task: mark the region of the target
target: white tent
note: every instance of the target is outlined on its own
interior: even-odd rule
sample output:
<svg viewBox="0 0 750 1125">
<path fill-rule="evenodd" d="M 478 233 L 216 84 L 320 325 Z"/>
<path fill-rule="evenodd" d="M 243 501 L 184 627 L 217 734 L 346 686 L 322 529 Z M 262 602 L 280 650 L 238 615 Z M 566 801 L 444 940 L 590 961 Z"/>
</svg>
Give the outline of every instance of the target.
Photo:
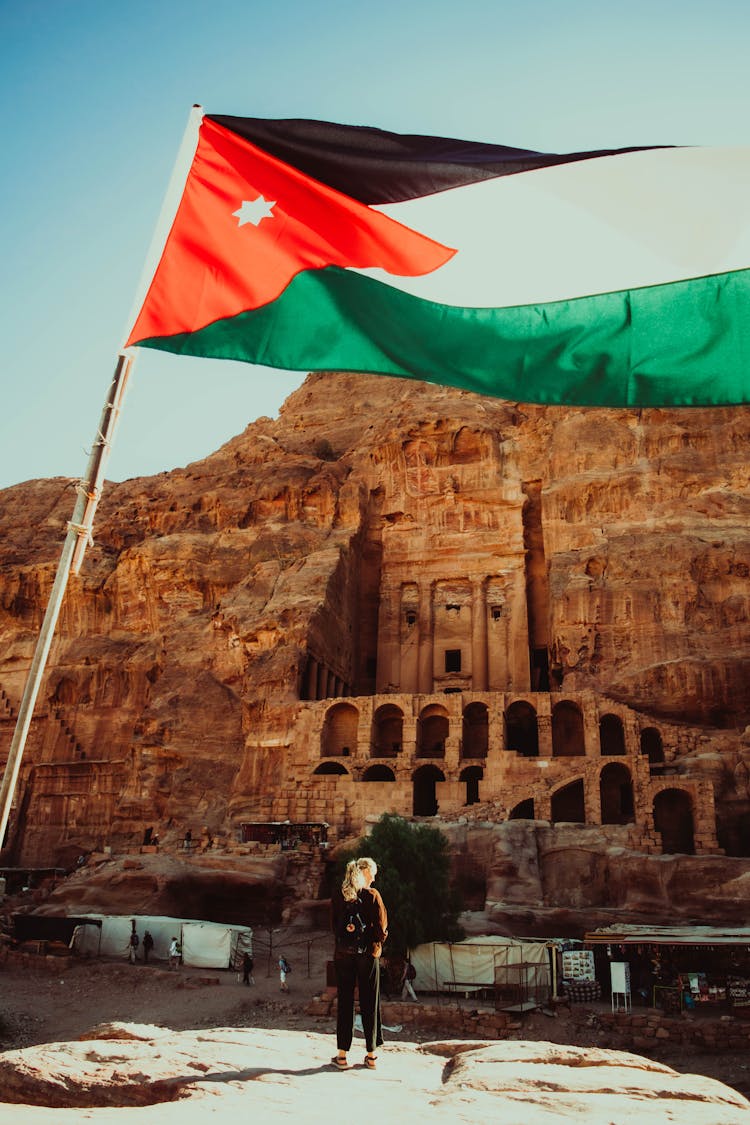
<svg viewBox="0 0 750 1125">
<path fill-rule="evenodd" d="M 139 937 L 138 958 L 143 957 L 143 938 L 147 929 L 155 942 L 149 958 L 168 961 L 170 942 L 175 936 L 181 944 L 183 964 L 203 968 L 222 968 L 237 967 L 244 952 L 252 953 L 252 928 L 236 925 L 160 916 L 129 915 L 113 916 L 90 914 L 86 917 L 101 922 L 101 926 L 85 925 L 77 927 L 71 945 L 78 954 L 93 956 L 100 955 L 126 959 L 129 952 L 129 942 L 133 920 Z"/>
<path fill-rule="evenodd" d="M 252 930 L 248 928 L 225 925 L 209 922 L 195 922 L 183 921 L 182 926 L 182 956 L 184 964 L 196 967 L 238 967 L 244 952 L 252 953 Z"/>
<path fill-rule="evenodd" d="M 415 988 L 427 992 L 445 992 L 468 996 L 490 989 L 498 999 L 514 1007 L 533 1007 L 548 1000 L 551 990 L 551 969 L 547 943 L 543 941 L 528 941 L 496 936 L 471 937 L 460 943 L 430 943 L 422 945 L 411 951 L 410 957 L 416 971 Z"/>
</svg>

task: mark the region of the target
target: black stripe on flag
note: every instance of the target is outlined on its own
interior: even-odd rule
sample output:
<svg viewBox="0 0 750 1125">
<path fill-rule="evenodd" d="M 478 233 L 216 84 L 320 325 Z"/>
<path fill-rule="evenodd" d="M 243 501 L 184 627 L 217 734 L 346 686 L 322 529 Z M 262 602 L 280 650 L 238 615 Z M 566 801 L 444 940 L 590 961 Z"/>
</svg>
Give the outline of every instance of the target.
<svg viewBox="0 0 750 1125">
<path fill-rule="evenodd" d="M 401 202 L 484 180 L 550 166 L 666 146 L 645 146 L 561 154 L 551 154 L 487 143 L 409 134 L 399 134 L 367 126 L 355 126 L 303 119 L 276 120 L 239 117 L 211 114 L 210 119 L 305 174 L 367 205 Z"/>
</svg>

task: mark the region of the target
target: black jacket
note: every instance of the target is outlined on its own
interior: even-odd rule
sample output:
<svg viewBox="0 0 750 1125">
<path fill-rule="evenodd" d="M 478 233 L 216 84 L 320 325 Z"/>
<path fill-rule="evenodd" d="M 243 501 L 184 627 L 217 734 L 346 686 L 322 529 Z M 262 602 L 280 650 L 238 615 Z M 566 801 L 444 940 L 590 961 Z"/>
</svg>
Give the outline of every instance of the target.
<svg viewBox="0 0 750 1125">
<path fill-rule="evenodd" d="M 363 916 L 368 925 L 373 936 L 371 955 L 375 957 L 381 957 L 383 942 L 387 939 L 388 929 L 388 922 L 386 908 L 378 891 L 373 887 L 362 889 L 359 893 Z M 334 934 L 338 931 L 338 924 L 345 910 L 345 902 L 340 889 L 332 896 L 332 927 Z M 336 953 L 345 956 L 350 954 L 337 949 Z"/>
</svg>

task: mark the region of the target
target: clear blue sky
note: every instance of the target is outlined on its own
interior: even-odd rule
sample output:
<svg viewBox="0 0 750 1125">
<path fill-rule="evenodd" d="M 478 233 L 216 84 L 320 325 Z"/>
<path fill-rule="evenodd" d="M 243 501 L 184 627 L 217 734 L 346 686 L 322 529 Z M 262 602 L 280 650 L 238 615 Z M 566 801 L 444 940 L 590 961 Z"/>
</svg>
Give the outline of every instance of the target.
<svg viewBox="0 0 750 1125">
<path fill-rule="evenodd" d="M 0 85 L 4 108 L 0 189 L 2 396 L 0 400 L 0 488 L 34 477 L 81 476 L 191 104 L 200 103 L 210 112 L 273 117 L 311 117 L 411 132 L 435 133 L 553 151 L 646 144 L 746 144 L 750 142 L 750 7 L 745 0 L 633 0 L 623 7 L 589 0 L 383 0 L 376 5 L 347 0 L 59 0 L 0 0 Z M 138 359 L 107 475 L 114 480 L 171 469 L 207 455 L 261 414 L 272 415 L 303 376 L 236 364 L 169 357 L 145 350 Z"/>
</svg>

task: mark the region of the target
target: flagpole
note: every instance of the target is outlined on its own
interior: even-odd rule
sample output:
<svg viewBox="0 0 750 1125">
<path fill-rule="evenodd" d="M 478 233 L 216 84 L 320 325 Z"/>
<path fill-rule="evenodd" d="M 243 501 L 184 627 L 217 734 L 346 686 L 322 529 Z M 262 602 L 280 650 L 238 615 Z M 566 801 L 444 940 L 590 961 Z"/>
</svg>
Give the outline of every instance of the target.
<svg viewBox="0 0 750 1125">
<path fill-rule="evenodd" d="M 157 221 L 136 290 L 131 311 L 127 321 L 123 341 L 127 340 L 146 297 L 158 265 L 179 206 L 198 143 L 200 126 L 204 115 L 203 105 L 195 104 L 190 111 Z"/>
<path fill-rule="evenodd" d="M 69 576 L 78 573 L 86 547 L 91 540 L 94 515 L 101 493 L 105 469 L 129 376 L 134 362 L 133 355 L 122 352 L 119 356 L 105 402 L 99 426 L 89 459 L 85 477 L 78 483 L 78 496 L 71 519 L 68 523 L 66 536 L 46 611 L 28 674 L 0 790 L 0 852 L 3 844 L 26 741 Z"/>
</svg>

